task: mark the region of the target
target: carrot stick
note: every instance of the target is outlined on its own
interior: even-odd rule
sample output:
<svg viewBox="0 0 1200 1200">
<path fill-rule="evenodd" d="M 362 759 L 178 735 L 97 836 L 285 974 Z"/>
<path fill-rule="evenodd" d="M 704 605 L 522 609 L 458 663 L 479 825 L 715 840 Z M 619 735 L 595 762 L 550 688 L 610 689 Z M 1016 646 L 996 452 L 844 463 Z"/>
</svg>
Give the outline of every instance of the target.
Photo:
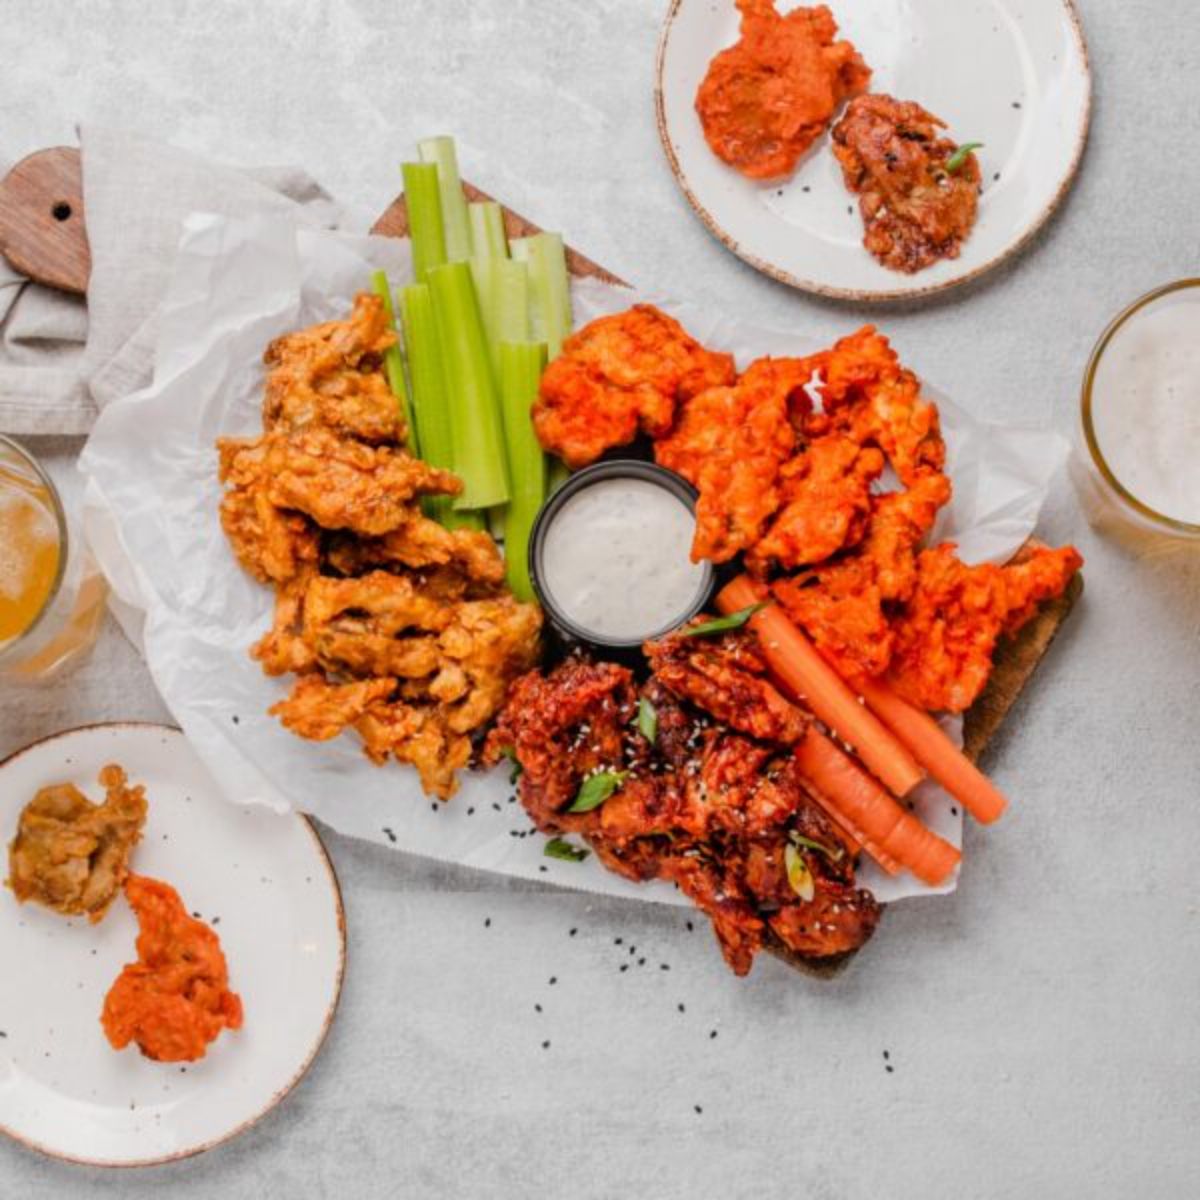
<svg viewBox="0 0 1200 1200">
<path fill-rule="evenodd" d="M 815 728 L 811 728 L 794 751 L 799 768 L 811 785 L 854 828 L 861 831 L 887 855 L 909 869 L 921 881 L 931 885 L 942 884 L 962 858 L 957 849 L 929 830 L 833 741 Z"/>
<path fill-rule="evenodd" d="M 813 786 L 808 793 L 812 799 L 825 813 L 843 836 L 843 841 L 856 853 L 860 851 L 867 853 L 888 875 L 898 875 L 902 869 L 902 865 L 851 826 L 843 814 Z"/>
<path fill-rule="evenodd" d="M 922 766 L 981 823 L 988 824 L 998 819 L 1007 807 L 1007 800 L 995 786 L 953 743 L 930 716 L 901 698 L 884 682 L 864 679 L 856 684 L 870 708 L 903 742 Z"/>
<path fill-rule="evenodd" d="M 921 781 L 924 773 L 907 748 L 870 713 L 832 667 L 824 660 L 808 639 L 774 604 L 750 617 L 750 627 L 757 633 L 769 667 L 790 692 L 857 752 L 869 769 L 895 794 L 903 797 Z M 753 583 L 743 575 L 726 586 L 717 597 L 717 605 L 725 615 L 744 610 L 763 599 Z"/>
</svg>

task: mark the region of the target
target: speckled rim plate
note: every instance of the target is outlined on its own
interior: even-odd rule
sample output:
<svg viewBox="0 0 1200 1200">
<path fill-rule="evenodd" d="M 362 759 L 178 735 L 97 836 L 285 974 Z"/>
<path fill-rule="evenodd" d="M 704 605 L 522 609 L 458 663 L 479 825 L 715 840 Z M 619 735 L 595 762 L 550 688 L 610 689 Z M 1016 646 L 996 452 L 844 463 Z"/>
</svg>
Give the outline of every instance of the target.
<svg viewBox="0 0 1200 1200">
<path fill-rule="evenodd" d="M 31 904 L 19 905 L 7 887 L 0 894 L 0 1130 L 24 1145 L 60 1159 L 95 1166 L 150 1166 L 201 1153 L 245 1131 L 278 1105 L 303 1077 L 322 1046 L 336 1012 L 345 968 L 346 943 L 344 913 L 336 875 L 315 828 L 307 818 L 226 803 L 179 729 L 159 725 L 122 723 L 80 728 L 38 741 L 0 763 L 0 827 L 6 847 L 14 834 L 20 810 L 40 786 L 69 780 L 98 800 L 97 773 L 106 762 L 117 762 L 148 789 L 149 812 L 144 839 L 134 853 L 134 870 L 172 883 L 190 909 L 215 925 L 227 956 L 233 988 L 242 996 L 246 1015 L 243 1030 L 223 1033 L 202 1061 L 185 1066 L 150 1062 L 133 1047 L 117 1053 L 108 1045 L 98 1020 L 104 996 L 124 963 L 135 959 L 136 920 L 120 898 L 100 925 L 64 918 Z"/>
<path fill-rule="evenodd" d="M 874 71 L 871 90 L 917 101 L 947 121 L 952 138 L 986 143 L 979 155 L 985 178 L 978 223 L 959 256 L 911 276 L 886 270 L 864 249 L 857 200 L 846 191 L 827 136 L 819 140 L 790 179 L 770 186 L 747 180 L 718 160 L 706 146 L 693 97 L 715 53 L 736 41 L 739 19 L 733 0 L 672 0 L 658 46 L 656 97 L 658 127 L 668 161 L 691 206 L 714 236 L 754 268 L 794 288 L 836 299 L 872 302 L 926 297 L 977 279 L 1023 249 L 1061 205 L 1079 169 L 1090 125 L 1092 86 L 1087 48 L 1074 0 L 828 0 L 844 36 L 853 41 Z M 779 0 L 781 13 L 795 6 L 788 0 Z"/>
</svg>

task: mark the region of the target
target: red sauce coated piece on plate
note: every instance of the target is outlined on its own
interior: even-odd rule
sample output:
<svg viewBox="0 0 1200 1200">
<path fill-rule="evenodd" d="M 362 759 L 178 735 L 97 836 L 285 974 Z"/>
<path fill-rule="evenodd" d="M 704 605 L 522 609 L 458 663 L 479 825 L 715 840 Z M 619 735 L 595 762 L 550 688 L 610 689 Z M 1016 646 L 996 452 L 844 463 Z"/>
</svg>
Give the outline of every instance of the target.
<svg viewBox="0 0 1200 1200">
<path fill-rule="evenodd" d="M 736 0 L 742 16 L 740 40 L 713 58 L 694 102 L 710 149 L 723 161 L 751 179 L 770 180 L 791 175 L 804 153 L 826 130 L 842 101 L 865 90 L 872 74 L 850 41 L 835 41 L 838 26 L 827 6 L 799 7 L 781 17 L 773 0 Z"/>
<path fill-rule="evenodd" d="M 241 998 L 230 990 L 226 960 L 218 938 L 208 925 L 188 915 L 177 892 L 165 882 L 130 874 L 124 892 L 140 923 L 137 941 L 138 962 L 127 964 L 106 996 L 101 1019 L 104 1030 L 114 1049 L 122 1049 L 134 1041 L 146 1057 L 163 1062 L 191 1062 L 203 1057 L 209 1044 L 225 1029 L 239 1029 L 243 1022 Z"/>
</svg>

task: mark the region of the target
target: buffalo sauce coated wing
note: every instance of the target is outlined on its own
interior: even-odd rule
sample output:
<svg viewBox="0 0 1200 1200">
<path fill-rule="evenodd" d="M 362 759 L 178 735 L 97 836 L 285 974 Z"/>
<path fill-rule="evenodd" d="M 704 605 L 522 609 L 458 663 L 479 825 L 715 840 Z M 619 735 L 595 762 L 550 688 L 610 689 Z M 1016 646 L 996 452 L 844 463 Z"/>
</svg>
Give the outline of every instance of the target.
<svg viewBox="0 0 1200 1200">
<path fill-rule="evenodd" d="M 846 186 L 859 197 L 865 227 L 864 246 L 886 268 L 912 274 L 944 258 L 956 258 L 976 219 L 982 171 L 973 153 L 952 171 L 949 165 L 959 147 L 940 133 L 945 124 L 917 104 L 875 94 L 856 97 L 833 131 L 834 152 L 842 167 Z"/>
<path fill-rule="evenodd" d="M 804 389 L 813 382 L 816 361 L 812 359 L 763 359 L 756 361 L 733 386 L 709 389 L 685 403 L 674 431 L 655 445 L 655 461 L 687 478 L 699 491 L 692 559 L 725 562 L 758 543 L 767 524 L 782 502 L 780 470 L 794 455 L 797 441 L 791 418 L 792 407 L 808 405 Z"/>
<path fill-rule="evenodd" d="M 842 100 L 865 89 L 872 74 L 849 41 L 836 41 L 837 27 L 828 6 L 800 7 L 781 17 L 773 0 L 736 0 L 742 21 L 739 41 L 713 58 L 694 102 L 709 146 L 719 158 L 749 178 L 768 180 L 789 175 L 810 146 L 826 130 Z"/>
<path fill-rule="evenodd" d="M 723 953 L 734 971 L 745 975 L 768 936 L 807 957 L 827 957 L 854 950 L 870 937 L 882 911 L 869 893 L 854 886 L 853 849 L 810 797 L 786 747 L 802 735 L 808 719 L 788 705 L 766 678 L 752 638 L 736 633 L 708 643 L 677 635 L 646 646 L 654 673 L 639 691 L 627 668 L 572 657 L 548 675 L 534 671 L 517 682 L 486 747 L 488 761 L 509 754 L 520 763 L 519 799 L 544 834 L 581 834 L 608 868 L 632 880 L 664 879 L 675 883 L 710 917 Z M 602 805 L 584 813 L 569 811 L 588 779 L 612 771 L 619 785 Z M 798 889 L 788 871 L 789 857 L 801 865 L 811 887 Z M 637 716 L 647 705 L 654 712 L 654 737 L 648 741 Z"/>
<path fill-rule="evenodd" d="M 241 999 L 229 989 L 228 967 L 216 933 L 204 923 L 188 915 L 177 892 L 166 883 L 132 874 L 125 883 L 125 894 L 140 924 L 137 942 L 138 961 L 125 966 L 105 998 L 101 1020 L 110 1044 L 118 1051 L 134 1041 L 146 1057 L 161 1062 L 188 1062 L 200 1059 L 223 1029 L 239 1030 L 244 1019 Z"/>
<path fill-rule="evenodd" d="M 953 544 L 944 544 L 918 555 L 915 592 L 895 627 L 896 645 L 891 664 L 891 679 L 897 691 L 911 702 L 929 711 L 963 712 L 976 700 L 990 676 L 993 652 L 1001 635 L 1015 633 L 1036 614 L 1039 604 L 1062 594 L 1083 562 L 1075 548 L 1038 548 L 1014 564 L 1001 567 L 992 564 L 966 565 L 955 556 Z"/>
<path fill-rule="evenodd" d="M 705 350 L 678 322 L 650 305 L 638 305 L 624 312 L 596 319 L 566 339 L 561 353 L 546 369 L 533 410 L 534 427 L 541 444 L 574 469 L 590 464 L 609 448 L 633 442 L 640 430 L 656 438 L 668 432 L 674 420 L 678 403 L 710 387 L 732 383 L 735 373 L 732 356 Z"/>
</svg>

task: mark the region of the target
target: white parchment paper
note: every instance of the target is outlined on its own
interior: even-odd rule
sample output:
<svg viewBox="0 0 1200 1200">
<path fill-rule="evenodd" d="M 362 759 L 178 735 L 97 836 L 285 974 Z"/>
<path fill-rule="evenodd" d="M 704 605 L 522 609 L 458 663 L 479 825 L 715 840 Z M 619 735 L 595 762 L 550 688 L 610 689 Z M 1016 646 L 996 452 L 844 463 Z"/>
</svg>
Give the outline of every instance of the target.
<svg viewBox="0 0 1200 1200">
<path fill-rule="evenodd" d="M 342 315 L 375 267 L 385 267 L 396 287 L 411 276 L 408 242 L 311 230 L 278 216 L 233 220 L 198 213 L 188 219 L 163 309 L 152 386 L 110 404 L 98 421 L 79 463 L 89 482 L 89 540 L 116 593 L 118 617 L 143 646 L 149 668 L 169 708 L 231 801 L 307 811 L 344 834 L 463 865 L 600 892 L 671 903 L 687 903 L 668 884 L 633 885 L 605 871 L 592 856 L 581 865 L 547 858 L 510 785 L 506 766 L 488 774 L 463 773 L 461 790 L 448 806 L 428 800 L 409 766 L 372 767 L 352 733 L 323 744 L 298 740 L 266 713 L 289 689 L 291 681 L 266 678 L 247 651 L 271 624 L 273 594 L 240 569 L 219 526 L 216 437 L 252 434 L 261 430 L 262 351 L 281 333 Z M 1051 477 L 1065 459 L 1067 443 L 1048 432 L 983 425 L 938 395 L 956 492 L 937 533 L 957 540 L 968 561 L 1005 561 L 1032 532 Z M 573 288 L 578 323 L 647 299 L 671 313 L 706 344 L 732 351 L 742 366 L 758 355 L 808 354 L 820 347 L 801 329 L 771 332 L 676 303 L 587 280 Z M 962 813 L 938 787 L 925 783 L 915 795 L 917 814 L 951 843 L 961 845 Z M 885 902 L 930 892 L 907 874 L 892 880 L 868 865 L 860 877 Z"/>
</svg>

